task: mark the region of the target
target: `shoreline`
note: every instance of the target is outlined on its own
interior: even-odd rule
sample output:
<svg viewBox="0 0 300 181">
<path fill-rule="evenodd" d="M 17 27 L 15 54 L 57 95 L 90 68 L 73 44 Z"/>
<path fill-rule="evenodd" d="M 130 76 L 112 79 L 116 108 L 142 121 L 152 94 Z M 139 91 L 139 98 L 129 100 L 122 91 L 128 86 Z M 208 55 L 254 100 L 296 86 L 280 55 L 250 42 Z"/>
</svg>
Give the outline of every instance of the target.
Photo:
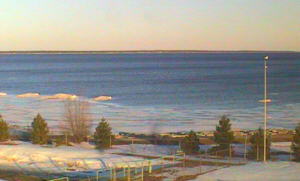
<svg viewBox="0 0 300 181">
<path fill-rule="evenodd" d="M 119 145 L 136 143 L 137 144 L 152 144 L 155 142 L 158 144 L 177 145 L 181 141 L 188 135 L 189 131 L 174 132 L 154 133 L 140 133 L 119 131 L 119 132 L 114 133 L 115 137 L 114 144 Z M 295 130 L 291 129 L 269 128 L 266 130 L 271 137 L 272 142 L 291 142 L 294 134 L 295 134 Z M 258 129 L 234 129 L 232 130 L 234 137 L 234 143 L 244 143 L 246 136 L 249 142 L 250 137 L 256 133 Z M 214 130 L 212 131 L 195 131 L 198 137 L 201 144 L 206 145 L 210 145 L 215 144 L 214 139 Z M 24 127 L 16 125 L 10 125 L 9 128 L 12 135 L 13 140 L 15 138 L 19 138 L 29 133 L 30 127 Z M 49 137 L 54 140 L 55 138 L 63 136 L 60 129 L 56 128 L 58 129 L 49 133 Z M 93 134 L 88 135 L 88 140 L 93 141 Z M 156 135 L 155 141 L 154 139 L 153 135 Z M 92 129 L 91 127 L 91 133 L 93 133 Z"/>
<path fill-rule="evenodd" d="M 177 110 L 178 107 L 172 107 L 168 109 L 161 107 L 152 108 L 152 106 L 144 107 L 135 107 L 118 104 L 119 103 L 108 101 L 95 101 L 90 98 L 84 97 L 83 99 L 89 102 L 91 106 L 89 112 L 92 117 L 92 127 L 95 127 L 99 120 L 99 114 L 104 116 L 107 120 L 111 121 L 114 133 L 121 132 L 129 132 L 138 134 L 145 133 L 151 133 L 155 129 L 156 133 L 164 134 L 170 132 L 184 132 L 193 129 L 198 132 L 205 132 L 207 133 L 213 131 L 218 120 L 221 115 L 228 115 L 232 121 L 234 130 L 256 130 L 261 124 L 259 107 L 253 108 L 254 110 L 232 109 L 229 113 L 227 109 L 218 109 L 214 108 L 202 110 L 194 110 L 189 108 Z M 4 119 L 14 126 L 26 127 L 36 114 L 37 112 L 41 113 L 46 120 L 49 121 L 49 127 L 55 130 L 59 122 L 62 118 L 63 108 L 64 99 L 43 99 L 43 93 L 41 98 L 37 97 L 30 97 L 18 98 L 16 94 L 7 94 L 9 95 L 0 97 L 1 102 L 0 105 Z M 285 118 L 286 114 L 285 112 L 279 114 L 275 111 L 279 109 L 277 107 L 270 109 L 270 113 L 278 118 L 274 119 L 270 128 L 280 129 L 281 128 L 291 130 L 295 127 L 296 118 L 294 117 Z M 286 123 L 282 121 L 283 119 L 292 121 Z M 152 112 L 157 113 L 158 114 L 153 117 Z M 135 124 L 135 128 L 130 127 Z M 100 114 L 97 110 L 101 110 Z M 23 113 L 26 109 L 26 114 Z M 297 108 L 298 104 L 294 106 Z"/>
</svg>

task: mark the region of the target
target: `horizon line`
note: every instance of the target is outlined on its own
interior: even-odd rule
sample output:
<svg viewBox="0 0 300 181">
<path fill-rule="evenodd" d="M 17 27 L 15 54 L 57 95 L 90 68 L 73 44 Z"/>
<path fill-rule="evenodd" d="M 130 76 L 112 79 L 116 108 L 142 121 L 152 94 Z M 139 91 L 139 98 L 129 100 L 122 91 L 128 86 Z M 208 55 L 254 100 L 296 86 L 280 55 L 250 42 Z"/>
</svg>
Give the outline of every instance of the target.
<svg viewBox="0 0 300 181">
<path fill-rule="evenodd" d="M 173 50 L 155 49 L 151 50 L 13 50 L 1 51 L 0 49 L 0 54 L 87 54 L 85 53 L 92 54 L 108 54 L 117 53 L 115 54 L 121 53 L 119 54 L 128 53 L 300 53 L 299 51 L 291 50 L 192 50 L 194 49 L 188 50 L 179 50 L 181 49 L 176 50 L 176 49 Z"/>
</svg>

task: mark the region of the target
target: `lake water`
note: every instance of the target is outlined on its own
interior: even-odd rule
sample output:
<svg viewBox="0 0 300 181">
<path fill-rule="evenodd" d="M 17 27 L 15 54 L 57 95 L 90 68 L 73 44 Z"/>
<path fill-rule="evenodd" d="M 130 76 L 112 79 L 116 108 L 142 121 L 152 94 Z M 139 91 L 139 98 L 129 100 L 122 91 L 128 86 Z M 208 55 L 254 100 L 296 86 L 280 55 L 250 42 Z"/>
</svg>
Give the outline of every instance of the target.
<svg viewBox="0 0 300 181">
<path fill-rule="evenodd" d="M 43 95 L 50 95 L 58 93 L 66 93 L 80 95 L 86 98 L 91 98 L 102 95 L 112 96 L 112 100 L 105 102 L 91 102 L 91 112 L 94 120 L 93 125 L 95 126 L 102 116 L 106 117 L 110 122 L 115 132 L 122 131 L 130 131 L 139 132 L 155 130 L 161 132 L 187 130 L 191 129 L 198 130 L 214 129 L 220 116 L 224 114 L 228 115 L 232 122 L 234 128 L 256 128 L 262 125 L 263 115 L 263 104 L 257 101 L 263 99 L 263 58 L 266 53 L 199 53 L 195 54 L 181 53 L 173 54 L 89 54 L 45 54 L 27 55 L 23 54 L 13 55 L 0 55 L 0 92 L 6 92 L 8 96 L 0 97 L 0 112 L 6 120 L 13 124 L 29 126 L 36 112 L 40 112 L 54 129 L 58 121 L 62 119 L 63 110 L 62 101 L 31 98 L 25 99 L 15 98 L 17 94 L 29 92 L 37 92 Z M 268 127 L 274 127 L 293 128 L 300 120 L 300 72 L 300 53 L 269 53 L 268 70 L 268 98 L 273 100 L 268 106 Z"/>
</svg>

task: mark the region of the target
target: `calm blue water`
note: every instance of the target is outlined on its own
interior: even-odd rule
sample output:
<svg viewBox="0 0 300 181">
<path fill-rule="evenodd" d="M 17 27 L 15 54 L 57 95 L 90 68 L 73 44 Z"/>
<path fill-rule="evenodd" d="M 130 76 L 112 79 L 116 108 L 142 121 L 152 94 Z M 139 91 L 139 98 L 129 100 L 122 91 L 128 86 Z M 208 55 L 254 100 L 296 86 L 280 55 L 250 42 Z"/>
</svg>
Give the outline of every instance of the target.
<svg viewBox="0 0 300 181">
<path fill-rule="evenodd" d="M 127 130 L 135 126 L 143 128 L 148 125 L 158 121 L 167 129 L 175 130 L 213 128 L 221 114 L 228 114 L 235 124 L 234 127 L 258 127 L 262 119 L 263 105 L 257 101 L 263 98 L 263 58 L 266 54 L 258 53 L 219 53 L 217 54 L 131 54 L 109 55 L 0 55 L 0 92 L 7 92 L 9 98 L 1 98 L 0 111 L 9 120 L 17 124 L 23 123 L 38 111 L 43 112 L 49 120 L 59 119 L 60 109 L 56 110 L 45 107 L 44 101 L 17 100 L 13 95 L 29 92 L 37 92 L 43 95 L 47 95 L 59 93 L 67 93 L 81 95 L 88 98 L 104 95 L 113 96 L 112 101 L 108 102 L 95 103 L 92 111 L 95 115 L 99 114 L 109 118 L 116 127 L 116 130 Z M 269 98 L 273 100 L 269 107 L 270 121 L 269 126 L 292 128 L 299 121 L 300 85 L 300 53 L 271 53 L 268 68 L 268 88 Z M 29 116 L 25 120 L 24 115 Z"/>
</svg>

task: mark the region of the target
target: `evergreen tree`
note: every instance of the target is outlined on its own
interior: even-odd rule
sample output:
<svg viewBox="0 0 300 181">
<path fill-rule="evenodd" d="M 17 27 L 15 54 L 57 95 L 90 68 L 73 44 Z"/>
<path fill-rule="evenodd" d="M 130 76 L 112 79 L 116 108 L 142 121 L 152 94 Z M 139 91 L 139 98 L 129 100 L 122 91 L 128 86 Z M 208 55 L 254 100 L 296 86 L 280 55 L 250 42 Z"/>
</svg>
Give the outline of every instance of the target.
<svg viewBox="0 0 300 181">
<path fill-rule="evenodd" d="M 182 146 L 182 150 L 187 154 L 194 154 L 198 153 L 199 149 L 199 140 L 195 132 L 191 130 L 188 135 L 184 138 Z"/>
<path fill-rule="evenodd" d="M 262 160 L 264 159 L 264 130 L 261 128 L 259 128 L 256 132 L 255 134 L 250 137 L 251 149 L 249 153 L 249 157 L 253 159 Z M 266 148 L 267 158 L 268 160 L 270 157 L 270 138 L 271 137 L 267 136 Z"/>
<path fill-rule="evenodd" d="M 105 119 L 106 118 L 102 118 L 97 127 L 96 128 L 94 135 L 94 140 L 97 148 L 100 149 L 105 149 L 110 147 L 111 146 L 111 142 L 113 138 L 112 135 L 111 128 L 109 124 Z"/>
<path fill-rule="evenodd" d="M 214 138 L 215 142 L 219 145 L 218 148 L 219 149 L 228 149 L 234 138 L 233 133 L 231 130 L 231 128 L 230 119 L 223 115 L 219 121 L 219 125 L 216 126 L 216 130 L 214 133 Z"/>
<path fill-rule="evenodd" d="M 9 134 L 8 125 L 3 119 L 1 115 L 0 116 L 0 142 L 3 141 L 7 141 L 9 138 Z"/>
<path fill-rule="evenodd" d="M 300 123 L 298 123 L 297 127 L 295 129 L 295 134 L 293 138 L 292 146 L 292 150 L 295 157 L 296 162 L 297 161 L 300 161 Z"/>
<path fill-rule="evenodd" d="M 33 144 L 38 144 L 43 145 L 41 144 L 46 144 L 48 140 L 48 136 L 49 130 L 46 121 L 42 118 L 40 114 L 38 114 L 34 119 L 32 123 L 31 139 Z"/>
</svg>

